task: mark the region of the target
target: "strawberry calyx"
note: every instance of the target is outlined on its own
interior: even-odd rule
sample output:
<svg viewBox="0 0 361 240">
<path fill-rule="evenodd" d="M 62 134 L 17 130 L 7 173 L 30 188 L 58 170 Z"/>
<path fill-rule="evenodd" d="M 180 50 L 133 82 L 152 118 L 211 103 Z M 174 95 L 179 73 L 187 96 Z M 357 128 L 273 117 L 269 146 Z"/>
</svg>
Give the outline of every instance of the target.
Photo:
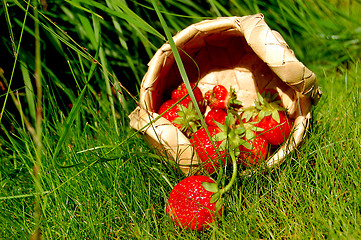
<svg viewBox="0 0 361 240">
<path fill-rule="evenodd" d="M 201 184 L 205 190 L 214 193 L 211 195 L 210 202 L 211 203 L 216 203 L 216 208 L 215 212 L 217 213 L 218 211 L 222 209 L 224 203 L 224 199 L 222 198 L 220 194 L 220 190 L 217 183 L 204 182 Z"/>
<path fill-rule="evenodd" d="M 251 140 L 253 139 L 258 135 L 255 133 L 263 131 L 265 129 L 256 126 L 257 122 L 246 122 L 248 123 L 243 123 L 243 125 L 245 128 L 245 132 L 244 136 L 246 140 Z M 252 148 L 251 144 L 247 141 L 245 141 L 242 145 L 246 148 L 250 150 L 252 149 Z"/>
<path fill-rule="evenodd" d="M 243 105 L 242 101 L 241 101 L 237 99 L 237 95 L 234 88 L 230 87 L 230 91 L 228 103 L 228 109 L 238 109 Z"/>
<path fill-rule="evenodd" d="M 240 117 L 243 123 L 246 123 L 252 121 L 256 118 L 259 113 L 259 111 L 255 106 L 251 106 L 244 109 L 240 110 Z"/>
<path fill-rule="evenodd" d="M 267 101 L 272 102 L 279 101 L 279 102 L 281 106 L 281 99 L 277 91 L 278 90 L 272 89 L 264 89 L 259 92 L 263 98 L 267 99 Z"/>
<path fill-rule="evenodd" d="M 265 130 L 259 127 L 257 122 L 248 122 L 243 124 L 246 129 L 245 135 L 243 138 L 245 141 L 245 143 L 239 146 L 240 153 L 239 156 L 239 160 L 245 167 L 255 166 L 259 163 L 264 161 L 267 157 L 268 151 L 268 142 L 266 138 L 261 134 L 257 134 Z"/>
<path fill-rule="evenodd" d="M 282 105 L 281 99 L 278 94 L 275 90 L 273 92 L 267 89 L 262 93 L 257 93 L 258 98 L 255 102 L 254 110 L 258 111 L 258 115 L 252 118 L 252 121 L 256 121 L 258 126 L 265 129 L 261 132 L 263 136 L 267 139 L 270 144 L 276 146 L 281 144 L 287 139 L 290 134 L 292 127 L 291 121 L 288 120 L 286 109 Z"/>
<path fill-rule="evenodd" d="M 255 109 L 258 110 L 258 121 L 261 121 L 264 117 L 268 116 L 272 116 L 273 119 L 278 123 L 280 123 L 280 120 L 279 111 L 284 112 L 287 110 L 281 106 L 281 100 L 277 100 L 271 101 L 274 97 L 273 97 L 275 94 L 269 98 L 267 98 L 259 93 L 257 93 L 258 100 L 255 101 Z"/>
<path fill-rule="evenodd" d="M 194 107 L 192 102 L 190 101 L 187 106 L 182 105 L 180 104 L 178 105 L 179 111 L 177 111 L 177 113 L 179 117 L 175 118 L 173 122 L 176 124 L 181 125 L 180 130 L 188 137 L 199 129 L 201 125 L 201 120 Z"/>
<path fill-rule="evenodd" d="M 220 148 L 222 150 L 228 151 L 231 152 L 236 150 L 237 152 L 237 147 L 243 143 L 244 142 L 242 138 L 245 133 L 246 129 L 244 128 L 243 124 L 238 124 L 237 118 L 234 114 L 230 113 L 229 112 L 226 118 L 225 117 L 224 125 L 218 122 L 216 122 L 216 124 L 220 130 L 221 131 L 213 136 L 213 140 L 217 141 L 221 141 Z"/>
</svg>

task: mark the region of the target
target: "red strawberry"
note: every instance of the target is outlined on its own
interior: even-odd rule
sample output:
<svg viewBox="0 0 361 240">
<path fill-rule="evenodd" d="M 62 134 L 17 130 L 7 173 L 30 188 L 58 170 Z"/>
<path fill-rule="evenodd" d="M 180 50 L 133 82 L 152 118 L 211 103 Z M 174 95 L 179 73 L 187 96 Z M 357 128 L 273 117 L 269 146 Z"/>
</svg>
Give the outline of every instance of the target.
<svg viewBox="0 0 361 240">
<path fill-rule="evenodd" d="M 191 143 L 195 149 L 201 161 L 205 163 L 204 167 L 210 174 L 214 173 L 216 169 L 220 166 L 220 162 L 222 162 L 224 166 L 226 163 L 227 154 L 224 150 L 220 150 L 219 148 L 222 142 L 223 141 L 213 141 L 214 147 L 211 140 L 208 136 L 205 128 L 201 128 L 195 132 L 192 136 L 190 140 Z M 220 128 L 215 126 L 208 126 L 207 128 L 212 139 L 217 133 L 221 132 Z M 216 149 L 218 149 L 218 154 Z"/>
<path fill-rule="evenodd" d="M 196 83 L 190 83 L 192 90 L 193 88 L 193 93 L 200 109 L 203 114 L 205 110 L 205 104 L 203 95 L 201 91 L 196 85 Z M 188 92 L 184 83 L 181 83 L 177 88 L 172 91 L 171 95 L 171 99 L 179 100 L 188 94 Z M 182 101 L 191 101 L 191 99 L 189 95 Z"/>
<path fill-rule="evenodd" d="M 209 224 L 213 223 L 218 217 L 222 215 L 222 199 L 212 199 L 212 195 L 216 192 L 218 192 L 218 187 L 214 180 L 206 176 L 197 175 L 193 175 L 182 180 L 173 188 L 169 196 L 166 208 L 166 214 L 177 224 L 183 228 L 199 231 L 209 228 Z"/>
<path fill-rule="evenodd" d="M 292 126 L 292 124 L 285 113 L 285 111 L 277 111 L 277 113 L 271 115 L 265 116 L 260 120 L 257 126 L 263 129 L 264 129 L 261 133 L 268 141 L 271 145 L 279 145 L 281 144 L 287 139 L 291 132 Z M 258 120 L 257 118 L 254 120 Z"/>
<path fill-rule="evenodd" d="M 210 134 L 211 140 L 208 136 L 205 128 L 198 129 L 192 136 L 190 141 L 195 149 L 200 159 L 204 163 L 206 163 L 205 168 L 211 174 L 218 168 L 222 165 L 225 165 L 229 159 L 230 155 L 229 151 L 233 151 L 237 152 L 238 147 L 244 142 L 241 138 L 242 138 L 246 130 L 243 125 L 239 125 L 238 119 L 230 112 L 224 121 L 224 125 L 216 121 L 216 126 L 208 126 L 207 128 Z"/>
<path fill-rule="evenodd" d="M 217 125 L 214 121 L 221 123 L 223 126 L 225 123 L 225 119 L 227 116 L 227 112 L 222 109 L 216 108 L 212 108 L 207 114 L 205 118 L 205 121 L 207 125 L 212 126 L 217 126 Z"/>
<path fill-rule="evenodd" d="M 158 112 L 160 114 L 164 113 L 163 117 L 170 121 L 174 126 L 178 128 L 187 136 L 196 131 L 200 125 L 200 119 L 193 106 L 192 102 L 184 100 L 179 103 L 173 107 L 172 107 L 178 100 L 171 99 L 163 103 Z"/>
<path fill-rule="evenodd" d="M 209 90 L 206 92 L 204 97 L 207 102 L 208 106 L 211 108 L 215 108 L 226 109 L 231 107 L 236 108 L 240 107 L 242 103 L 238 100 L 236 99 L 236 95 L 233 89 L 231 87 L 230 92 L 222 85 L 217 85 L 212 88 L 214 89 Z"/>
<path fill-rule="evenodd" d="M 205 94 L 205 99 L 210 107 L 213 108 L 215 108 L 226 109 L 228 104 L 227 103 L 229 97 L 229 93 L 227 89 L 222 85 L 215 85 L 212 90 L 207 91 Z"/>
<path fill-rule="evenodd" d="M 158 112 L 160 114 L 164 113 L 163 116 L 165 118 L 173 123 L 173 125 L 179 128 L 182 127 L 178 124 L 175 124 L 174 121 L 178 116 L 179 118 L 178 111 L 180 110 L 178 106 L 179 106 L 179 104 L 183 104 L 186 106 L 188 106 L 188 102 L 182 102 L 174 106 L 175 107 L 171 108 L 174 104 L 176 104 L 177 100 L 172 100 L 172 99 L 163 103 L 160 108 Z M 170 108 L 172 109 L 169 109 Z"/>
<path fill-rule="evenodd" d="M 258 100 L 255 101 L 255 105 L 248 108 L 243 111 L 241 117 L 243 122 L 258 122 L 257 126 L 263 129 L 262 131 L 258 131 L 263 134 L 261 135 L 272 145 L 280 145 L 287 139 L 291 132 L 292 126 L 291 120 L 287 117 L 286 113 L 286 109 L 281 106 L 282 103 L 278 94 L 275 90 L 268 90 L 263 90 L 262 94 L 258 93 Z"/>
<path fill-rule="evenodd" d="M 255 119 L 259 114 L 262 109 L 258 107 L 257 106 L 257 102 L 260 106 L 259 101 L 255 101 L 256 105 L 256 106 L 251 106 L 245 109 L 242 109 L 241 114 L 242 123 L 255 122 Z M 281 106 L 281 99 L 279 96 L 278 92 L 274 89 L 264 89 L 259 92 L 263 102 L 271 103 L 275 105 L 277 105 L 277 104 Z M 282 107 L 279 109 L 283 109 Z"/>
<path fill-rule="evenodd" d="M 246 142 L 238 147 L 240 152 L 239 157 L 241 162 L 246 166 L 254 166 L 259 164 L 265 160 L 266 160 L 268 152 L 268 141 L 261 135 L 257 135 L 252 130 L 252 132 L 251 136 L 247 136 L 248 134 L 242 138 Z"/>
</svg>

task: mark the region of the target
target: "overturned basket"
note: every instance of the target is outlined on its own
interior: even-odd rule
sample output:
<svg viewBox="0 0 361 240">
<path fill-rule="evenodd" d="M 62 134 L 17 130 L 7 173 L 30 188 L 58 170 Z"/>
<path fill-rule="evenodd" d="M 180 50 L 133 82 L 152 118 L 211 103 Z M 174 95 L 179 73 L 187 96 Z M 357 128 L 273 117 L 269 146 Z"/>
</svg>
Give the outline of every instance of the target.
<svg viewBox="0 0 361 240">
<path fill-rule="evenodd" d="M 293 132 L 289 139 L 265 162 L 266 166 L 271 167 L 283 162 L 286 155 L 296 148 L 301 142 L 305 135 L 309 120 L 311 116 L 310 112 L 312 105 L 317 104 L 321 94 L 315 74 L 298 61 L 292 51 L 279 33 L 271 30 L 265 22 L 262 14 L 240 17 L 225 17 L 200 22 L 192 25 L 177 34 L 173 39 L 178 48 L 190 82 L 197 82 L 203 94 L 217 84 L 221 84 L 229 89 L 231 85 L 236 91 L 237 99 L 241 100 L 245 108 L 252 105 L 257 97 L 256 93 L 266 88 L 273 88 L 277 90 L 282 100 L 283 105 L 287 108 L 288 114 L 294 121 Z M 192 174 L 199 164 L 199 160 L 188 138 L 167 120 L 156 113 L 172 89 L 176 88 L 182 81 L 170 45 L 165 43 L 157 52 L 149 64 L 149 69 L 144 77 L 141 85 L 139 106 L 130 115 L 130 124 L 132 128 L 140 131 L 151 144 L 177 163 L 182 171 L 186 174 Z"/>
</svg>

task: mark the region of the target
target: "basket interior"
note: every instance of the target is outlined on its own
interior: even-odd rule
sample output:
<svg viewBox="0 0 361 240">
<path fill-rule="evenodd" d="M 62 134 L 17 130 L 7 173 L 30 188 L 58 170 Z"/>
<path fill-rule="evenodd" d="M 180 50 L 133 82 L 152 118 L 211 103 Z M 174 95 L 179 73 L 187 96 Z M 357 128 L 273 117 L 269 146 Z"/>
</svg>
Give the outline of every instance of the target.
<svg viewBox="0 0 361 240">
<path fill-rule="evenodd" d="M 235 29 L 213 33 L 198 33 L 189 40 L 178 45 L 179 52 L 188 77 L 189 81 L 193 82 L 197 82 L 203 94 L 215 85 L 221 84 L 229 89 L 231 85 L 235 90 L 237 94 L 237 98 L 242 101 L 244 107 L 251 106 L 257 97 L 256 93 L 265 88 L 276 88 L 282 99 L 284 105 L 289 111 L 291 115 L 295 105 L 295 91 L 285 83 L 258 57 L 247 43 L 243 35 Z M 169 51 L 169 55 L 166 59 L 163 66 L 160 70 L 157 81 L 153 87 L 158 90 L 153 93 L 153 105 L 155 112 L 164 101 L 170 98 L 171 91 L 183 82 L 171 51 Z"/>
</svg>

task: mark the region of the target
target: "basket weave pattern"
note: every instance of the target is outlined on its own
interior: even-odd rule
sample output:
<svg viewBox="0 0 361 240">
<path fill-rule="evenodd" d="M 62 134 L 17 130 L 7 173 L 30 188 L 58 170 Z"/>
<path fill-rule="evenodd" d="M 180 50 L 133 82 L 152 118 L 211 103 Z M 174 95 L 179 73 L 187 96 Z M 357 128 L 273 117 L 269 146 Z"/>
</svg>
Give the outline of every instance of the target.
<svg viewBox="0 0 361 240">
<path fill-rule="evenodd" d="M 295 121 L 292 135 L 265 163 L 269 167 L 282 163 L 286 155 L 300 144 L 305 135 L 312 105 L 317 103 L 322 93 L 318 86 L 316 75 L 302 64 L 297 58 L 279 33 L 270 29 L 266 23 L 262 14 L 241 17 L 226 17 L 203 21 L 192 25 L 177 34 L 173 39 L 178 48 L 190 83 L 196 81 L 203 94 L 217 84 L 223 84 L 228 90 L 232 85 L 237 95 L 237 99 L 242 101 L 244 108 L 253 105 L 259 91 L 266 88 L 273 88 L 277 90 L 280 96 L 289 116 Z M 191 174 L 196 168 L 199 161 L 197 156 L 187 137 L 167 120 L 161 117 L 156 113 L 163 102 L 168 99 L 171 91 L 179 85 L 182 81 L 169 44 L 164 44 L 155 54 L 149 64 L 149 68 L 142 81 L 139 106 L 130 115 L 130 124 L 132 128 L 140 131 L 151 144 L 177 163 L 185 174 Z"/>
</svg>

